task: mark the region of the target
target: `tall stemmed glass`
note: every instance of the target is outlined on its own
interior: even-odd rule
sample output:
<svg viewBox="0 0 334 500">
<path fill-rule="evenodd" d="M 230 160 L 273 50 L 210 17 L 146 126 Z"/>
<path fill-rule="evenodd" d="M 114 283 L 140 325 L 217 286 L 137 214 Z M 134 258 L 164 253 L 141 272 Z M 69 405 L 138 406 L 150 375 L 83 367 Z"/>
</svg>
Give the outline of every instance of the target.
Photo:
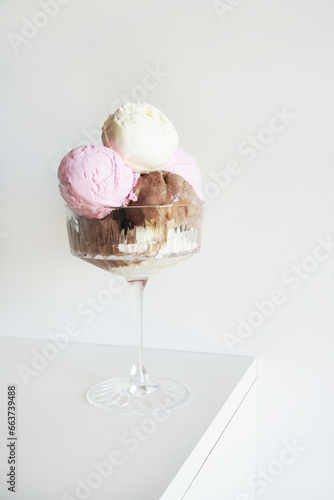
<svg viewBox="0 0 334 500">
<path fill-rule="evenodd" d="M 199 201 L 197 204 L 183 205 L 143 206 L 134 206 L 115 208 L 104 219 L 90 219 L 77 215 L 67 207 L 67 226 L 71 253 L 87 262 L 125 278 L 132 292 L 134 312 L 137 328 L 135 335 L 133 364 L 129 376 L 103 381 L 91 388 L 87 394 L 87 401 L 95 407 L 119 413 L 140 412 L 149 412 L 169 409 L 185 402 L 190 395 L 186 386 L 172 379 L 149 378 L 143 361 L 142 316 L 143 290 L 150 276 L 195 254 L 200 250 L 201 238 L 201 231 L 204 203 Z"/>
</svg>

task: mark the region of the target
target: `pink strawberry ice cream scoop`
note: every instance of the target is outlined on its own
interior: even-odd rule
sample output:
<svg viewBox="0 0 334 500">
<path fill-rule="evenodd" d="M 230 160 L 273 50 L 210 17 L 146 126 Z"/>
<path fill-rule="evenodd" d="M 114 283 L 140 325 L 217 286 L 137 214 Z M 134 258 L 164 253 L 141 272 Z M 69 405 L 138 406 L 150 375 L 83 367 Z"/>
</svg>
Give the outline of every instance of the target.
<svg viewBox="0 0 334 500">
<path fill-rule="evenodd" d="M 194 158 L 190 154 L 180 147 L 179 146 L 176 150 L 173 158 L 163 170 L 169 172 L 179 175 L 185 179 L 193 188 L 199 200 L 203 200 L 202 185 L 201 172 Z"/>
<path fill-rule="evenodd" d="M 60 163 L 58 174 L 60 193 L 66 202 L 75 213 L 90 218 L 102 218 L 111 212 L 111 207 L 116 207 L 127 205 L 130 200 L 136 200 L 132 190 L 138 179 L 139 175 L 132 172 L 131 168 L 127 167 L 118 153 L 107 147 L 94 145 L 87 145 L 78 147 L 69 152 Z"/>
</svg>

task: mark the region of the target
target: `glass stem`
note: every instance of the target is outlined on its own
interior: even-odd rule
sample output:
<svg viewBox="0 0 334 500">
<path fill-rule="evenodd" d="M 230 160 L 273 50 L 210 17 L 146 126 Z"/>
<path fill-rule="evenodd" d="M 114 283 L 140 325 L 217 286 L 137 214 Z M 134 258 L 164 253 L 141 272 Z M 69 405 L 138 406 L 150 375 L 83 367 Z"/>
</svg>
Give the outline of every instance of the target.
<svg viewBox="0 0 334 500">
<path fill-rule="evenodd" d="M 134 352 L 133 363 L 130 374 L 130 381 L 133 391 L 136 391 L 144 386 L 148 383 L 149 378 L 144 365 L 142 351 L 143 351 L 142 326 L 143 294 L 147 279 L 141 280 L 127 280 L 131 290 L 132 295 L 135 325 Z"/>
</svg>

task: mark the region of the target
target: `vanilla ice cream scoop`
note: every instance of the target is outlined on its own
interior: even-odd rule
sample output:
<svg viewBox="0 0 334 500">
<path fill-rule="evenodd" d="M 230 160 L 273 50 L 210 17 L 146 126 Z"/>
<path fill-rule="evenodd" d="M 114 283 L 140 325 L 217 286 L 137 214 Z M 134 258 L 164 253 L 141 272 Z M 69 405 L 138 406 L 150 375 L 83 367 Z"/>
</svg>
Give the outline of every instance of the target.
<svg viewBox="0 0 334 500">
<path fill-rule="evenodd" d="M 178 144 L 178 135 L 172 123 L 161 111 L 146 103 L 127 103 L 117 109 L 113 115 L 110 115 L 103 125 L 102 140 L 104 145 L 113 149 L 121 156 L 125 164 L 132 168 L 133 172 L 145 173 L 157 170 L 162 170 L 172 159 Z"/>
</svg>

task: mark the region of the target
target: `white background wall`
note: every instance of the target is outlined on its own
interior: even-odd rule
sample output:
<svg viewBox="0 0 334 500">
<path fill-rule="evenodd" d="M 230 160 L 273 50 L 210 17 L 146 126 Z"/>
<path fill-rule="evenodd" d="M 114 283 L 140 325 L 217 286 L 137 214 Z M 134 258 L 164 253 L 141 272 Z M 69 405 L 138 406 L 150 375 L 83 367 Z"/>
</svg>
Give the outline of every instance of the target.
<svg viewBox="0 0 334 500">
<path fill-rule="evenodd" d="M 132 344 L 129 293 L 117 278 L 71 257 L 68 248 L 62 203 L 58 190 L 55 169 L 65 153 L 79 143 L 99 142 L 99 129 L 104 119 L 128 94 L 131 100 L 144 100 L 162 109 L 173 121 L 179 133 L 180 144 L 195 156 L 203 171 L 203 185 L 209 203 L 206 212 L 202 254 L 152 279 L 147 288 L 145 303 L 145 345 L 154 347 L 257 356 L 259 367 L 258 467 L 269 468 L 269 477 L 258 486 L 262 500 L 300 500 L 329 499 L 334 497 L 333 455 L 333 346 L 334 248 L 319 249 L 319 240 L 334 242 L 333 149 L 334 105 L 333 91 L 334 3 L 330 0 L 228 0 L 220 2 L 193 0 L 92 1 L 66 0 L 49 2 L 49 14 L 45 14 L 47 1 L 0 0 L 1 61 L 1 219 L 0 223 L 1 307 L 1 336 L 47 339 L 49 334 L 62 331 L 71 320 L 81 326 L 76 342 Z M 296 461 L 280 470 L 273 464 L 287 443 L 297 443 Z M 270 301 L 274 293 L 282 303 L 268 306 L 267 318 L 257 312 L 254 302 Z M 101 304 L 107 285 L 119 288 L 110 304 Z M 231 160 L 238 162 L 237 174 L 223 183 L 224 174 Z M 87 299 L 98 296 L 100 311 L 87 314 Z M 240 319 L 250 321 L 246 338 L 240 337 Z M 286 113 L 285 123 L 272 120 L 277 112 Z M 257 149 L 246 145 L 257 137 Z"/>
</svg>

